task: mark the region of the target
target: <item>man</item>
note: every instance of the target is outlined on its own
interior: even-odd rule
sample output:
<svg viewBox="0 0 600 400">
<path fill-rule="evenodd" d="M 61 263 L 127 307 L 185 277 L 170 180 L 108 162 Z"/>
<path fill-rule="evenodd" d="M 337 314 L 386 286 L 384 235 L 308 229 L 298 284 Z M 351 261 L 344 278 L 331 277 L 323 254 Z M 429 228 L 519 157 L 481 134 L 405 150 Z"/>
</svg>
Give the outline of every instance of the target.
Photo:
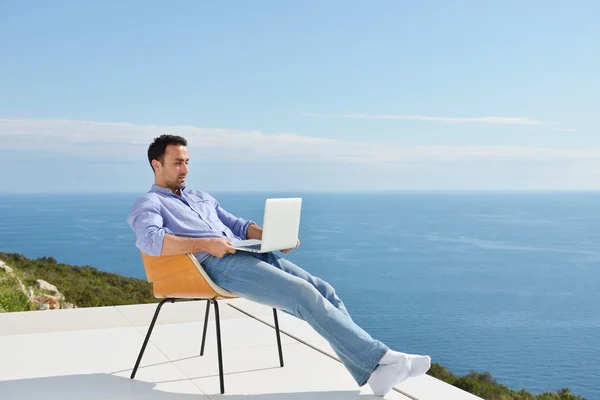
<svg viewBox="0 0 600 400">
<path fill-rule="evenodd" d="M 313 276 L 284 258 L 272 253 L 261 254 L 238 252 L 232 247 L 232 243 L 245 239 L 262 239 L 262 229 L 254 223 L 235 216 L 223 209 L 215 198 L 204 192 L 187 189 L 185 185 L 189 159 L 186 140 L 179 136 L 161 135 L 148 147 L 148 158 L 155 175 L 155 182 L 150 191 L 136 201 L 127 220 L 136 235 L 136 246 L 144 253 L 155 256 L 193 253 L 213 281 L 221 287 L 249 300 L 286 311 L 307 322 L 328 341 L 359 386 L 368 383 L 376 395 L 384 396 L 396 385 L 406 379 L 424 374 L 430 367 L 430 357 L 396 352 L 372 337 L 353 322 L 342 302 L 331 285 L 317 277 Z"/>
</svg>

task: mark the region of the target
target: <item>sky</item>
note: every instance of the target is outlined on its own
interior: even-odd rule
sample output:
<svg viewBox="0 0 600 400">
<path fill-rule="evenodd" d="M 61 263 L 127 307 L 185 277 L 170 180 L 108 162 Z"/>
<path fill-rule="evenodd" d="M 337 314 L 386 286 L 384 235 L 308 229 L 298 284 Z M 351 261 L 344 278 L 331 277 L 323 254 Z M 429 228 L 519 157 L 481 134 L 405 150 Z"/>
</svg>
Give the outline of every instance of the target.
<svg viewBox="0 0 600 400">
<path fill-rule="evenodd" d="M 189 141 L 190 161 L 189 188 L 211 191 L 283 190 L 288 191 L 445 190 L 600 190 L 600 1 L 382 1 L 176 1 L 36 1 L 0 0 L 0 155 L 5 167 L 0 169 L 0 193 L 71 192 L 138 192 L 148 190 L 154 179 L 145 153 L 153 138 L 164 133 L 182 135 Z"/>
</svg>

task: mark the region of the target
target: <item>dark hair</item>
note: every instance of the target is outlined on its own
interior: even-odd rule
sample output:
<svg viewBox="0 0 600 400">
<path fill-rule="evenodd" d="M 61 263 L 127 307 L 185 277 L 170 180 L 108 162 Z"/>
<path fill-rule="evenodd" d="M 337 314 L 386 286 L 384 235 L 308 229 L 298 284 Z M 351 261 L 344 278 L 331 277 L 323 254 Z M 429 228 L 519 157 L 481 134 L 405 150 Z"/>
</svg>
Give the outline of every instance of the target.
<svg viewBox="0 0 600 400">
<path fill-rule="evenodd" d="M 164 134 L 154 139 L 153 143 L 151 143 L 148 149 L 148 160 L 153 171 L 155 170 L 152 166 L 152 160 L 159 160 L 164 166 L 164 156 L 167 146 L 172 145 L 176 145 L 187 146 L 187 142 L 186 139 L 180 136 Z"/>
</svg>

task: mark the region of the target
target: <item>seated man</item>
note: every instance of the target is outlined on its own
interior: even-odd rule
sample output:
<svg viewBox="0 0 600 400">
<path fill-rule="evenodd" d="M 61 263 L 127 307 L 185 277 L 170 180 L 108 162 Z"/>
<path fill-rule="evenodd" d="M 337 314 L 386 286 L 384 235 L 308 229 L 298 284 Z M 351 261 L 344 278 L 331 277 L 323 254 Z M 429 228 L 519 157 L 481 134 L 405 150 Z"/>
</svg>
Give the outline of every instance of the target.
<svg viewBox="0 0 600 400">
<path fill-rule="evenodd" d="M 375 339 L 354 323 L 332 286 L 283 258 L 272 253 L 260 254 L 237 251 L 232 247 L 232 243 L 245 239 L 262 239 L 262 229 L 251 221 L 236 217 L 222 208 L 216 199 L 204 192 L 189 189 L 185 187 L 189 159 L 186 140 L 180 136 L 161 135 L 148 148 L 148 158 L 155 175 L 155 182 L 150 191 L 136 201 L 127 220 L 136 235 L 136 246 L 144 253 L 154 256 L 193 253 L 213 281 L 221 287 L 239 296 L 265 305 L 283 310 L 307 322 L 328 341 L 359 386 L 368 383 L 376 395 L 384 396 L 397 384 L 408 378 L 425 374 L 430 367 L 430 357 L 392 351 L 381 342 Z"/>
</svg>

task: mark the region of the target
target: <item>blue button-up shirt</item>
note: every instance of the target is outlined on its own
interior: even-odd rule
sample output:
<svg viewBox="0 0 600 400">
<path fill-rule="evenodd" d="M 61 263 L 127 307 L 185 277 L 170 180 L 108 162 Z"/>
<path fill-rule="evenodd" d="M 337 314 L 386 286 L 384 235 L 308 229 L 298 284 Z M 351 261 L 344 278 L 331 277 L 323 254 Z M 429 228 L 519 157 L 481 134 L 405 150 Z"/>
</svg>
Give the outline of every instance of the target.
<svg viewBox="0 0 600 400">
<path fill-rule="evenodd" d="M 136 234 L 136 245 L 139 250 L 148 255 L 157 256 L 161 254 L 165 234 L 185 237 L 202 238 L 224 237 L 233 242 L 245 239 L 248 227 L 254 221 L 247 221 L 231 214 L 222 208 L 214 197 L 204 192 L 181 188 L 181 197 L 174 194 L 168 189 L 153 184 L 151 189 L 134 203 L 127 221 L 130 226 Z M 194 254 L 201 263 L 209 255 L 206 251 Z"/>
</svg>

